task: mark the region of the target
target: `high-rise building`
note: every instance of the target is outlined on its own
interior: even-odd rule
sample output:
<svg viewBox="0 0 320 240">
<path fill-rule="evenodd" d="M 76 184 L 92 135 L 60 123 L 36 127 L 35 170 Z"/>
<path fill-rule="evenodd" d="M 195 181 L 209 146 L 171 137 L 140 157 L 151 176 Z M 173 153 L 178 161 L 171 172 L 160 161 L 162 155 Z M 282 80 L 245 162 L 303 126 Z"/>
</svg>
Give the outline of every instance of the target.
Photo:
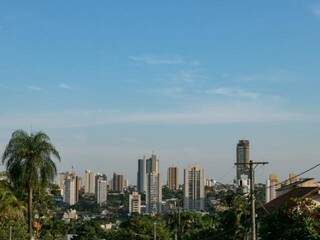
<svg viewBox="0 0 320 240">
<path fill-rule="evenodd" d="M 95 177 L 95 173 L 89 170 L 86 170 L 85 173 L 84 179 L 85 193 L 95 194 L 95 185 L 96 181 Z"/>
<path fill-rule="evenodd" d="M 64 194 L 64 184 L 67 174 L 64 172 L 62 172 L 58 174 L 58 184 L 61 191 L 62 197 Z"/>
<path fill-rule="evenodd" d="M 213 187 L 215 182 L 212 178 L 206 178 L 205 182 L 205 186 L 208 187 Z"/>
<path fill-rule="evenodd" d="M 147 173 L 154 172 L 159 172 L 159 160 L 158 160 L 156 155 L 154 154 L 152 154 L 150 158 L 146 160 L 146 171 Z"/>
<path fill-rule="evenodd" d="M 64 202 L 70 205 L 74 205 L 76 202 L 76 182 L 74 177 L 70 176 L 69 176 L 65 179 L 64 184 L 64 193 L 63 198 Z"/>
<path fill-rule="evenodd" d="M 107 176 L 104 174 L 97 173 L 95 176 L 95 192 L 97 197 L 98 187 L 98 181 L 101 180 L 106 180 L 107 182 Z"/>
<path fill-rule="evenodd" d="M 199 211 L 204 210 L 204 206 L 205 202 L 204 200 L 205 196 L 204 189 L 205 191 L 204 184 L 204 170 L 198 165 L 192 165 L 185 169 L 184 170 L 184 208 L 186 209 Z"/>
<path fill-rule="evenodd" d="M 159 160 L 155 154 L 152 154 L 151 158 L 147 159 L 146 162 L 146 172 L 147 178 L 146 185 L 147 183 L 146 190 L 146 210 L 147 212 L 152 214 L 156 213 L 161 212 L 162 193 L 160 176 L 159 169 Z"/>
<path fill-rule="evenodd" d="M 161 187 L 160 175 L 159 172 L 152 171 L 147 173 L 147 182 L 146 201 L 146 209 L 148 213 L 153 214 L 161 212 L 162 190 Z"/>
<path fill-rule="evenodd" d="M 241 181 L 241 176 L 244 175 L 248 176 L 248 172 L 250 157 L 250 145 L 249 140 L 239 140 L 236 151 L 237 155 L 236 162 L 241 164 L 239 166 L 238 164 L 236 168 L 237 170 L 237 175 L 236 173 L 237 183 L 240 179 Z"/>
<path fill-rule="evenodd" d="M 124 179 L 123 175 L 120 175 L 115 173 L 113 174 L 113 178 L 112 185 L 113 183 L 113 188 L 112 188 L 114 192 L 121 192 L 123 191 Z"/>
<path fill-rule="evenodd" d="M 78 176 L 75 176 L 75 201 L 78 202 L 79 200 L 80 191 L 82 184 L 82 178 Z"/>
<path fill-rule="evenodd" d="M 104 205 L 106 203 L 107 199 L 107 180 L 105 180 L 101 178 L 102 179 L 98 179 L 97 184 L 97 203 L 101 205 Z"/>
<path fill-rule="evenodd" d="M 172 190 L 177 190 L 179 186 L 178 177 L 178 168 L 176 167 L 169 167 L 167 171 L 167 184 L 169 189 Z"/>
<path fill-rule="evenodd" d="M 266 203 L 267 203 L 272 200 L 278 197 L 277 196 L 276 190 L 280 188 L 278 175 L 272 174 L 270 176 L 269 174 L 269 179 L 267 180 L 266 187 Z"/>
<path fill-rule="evenodd" d="M 143 158 L 138 160 L 138 164 L 137 181 L 137 189 L 139 193 L 142 193 L 146 191 L 146 161 L 145 157 Z"/>
<path fill-rule="evenodd" d="M 65 184 L 66 179 L 69 178 L 76 178 L 76 175 L 74 171 L 70 172 L 69 171 L 65 172 L 62 172 L 58 174 L 58 180 L 57 182 L 59 186 L 61 192 L 61 196 L 64 196 Z M 77 202 L 77 197 L 76 200 Z"/>
<path fill-rule="evenodd" d="M 141 195 L 137 192 L 131 192 L 133 193 L 129 195 L 129 214 L 131 215 L 132 213 L 136 213 L 140 214 L 141 212 Z"/>
<path fill-rule="evenodd" d="M 129 180 L 128 179 L 124 179 L 123 182 L 123 188 L 126 189 L 129 187 Z"/>
</svg>

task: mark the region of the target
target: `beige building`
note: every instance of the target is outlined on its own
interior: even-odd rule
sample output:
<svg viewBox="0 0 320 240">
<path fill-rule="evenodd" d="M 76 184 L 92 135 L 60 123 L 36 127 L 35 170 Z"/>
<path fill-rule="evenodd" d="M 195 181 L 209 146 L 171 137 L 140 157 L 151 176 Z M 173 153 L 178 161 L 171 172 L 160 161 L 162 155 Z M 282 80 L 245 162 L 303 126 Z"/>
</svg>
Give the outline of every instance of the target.
<svg viewBox="0 0 320 240">
<path fill-rule="evenodd" d="M 167 171 L 167 184 L 169 189 L 172 190 L 177 190 L 179 186 L 178 177 L 178 168 L 176 167 L 169 167 Z"/>
<path fill-rule="evenodd" d="M 184 208 L 186 209 L 199 211 L 204 210 L 205 204 L 204 197 L 205 199 L 205 189 L 204 184 L 205 180 L 204 173 L 204 169 L 199 165 L 192 165 L 185 169 L 184 170 Z"/>
<path fill-rule="evenodd" d="M 136 213 L 140 214 L 141 212 L 141 195 L 137 192 L 131 192 L 133 193 L 129 195 L 129 214 L 131 215 L 132 213 Z"/>
<path fill-rule="evenodd" d="M 271 201 L 277 197 L 277 189 L 281 188 L 280 187 L 280 183 L 278 175 L 272 174 L 270 176 L 269 174 L 269 179 L 267 180 L 266 187 L 266 202 L 267 204 L 270 200 Z"/>
<path fill-rule="evenodd" d="M 64 184 L 64 188 L 63 201 L 69 205 L 74 205 L 76 202 L 76 181 L 74 177 L 73 176 L 69 176 L 65 179 Z"/>
<path fill-rule="evenodd" d="M 95 173 L 89 170 L 86 170 L 85 172 L 84 181 L 85 193 L 95 194 L 95 183 L 96 185 Z"/>
</svg>

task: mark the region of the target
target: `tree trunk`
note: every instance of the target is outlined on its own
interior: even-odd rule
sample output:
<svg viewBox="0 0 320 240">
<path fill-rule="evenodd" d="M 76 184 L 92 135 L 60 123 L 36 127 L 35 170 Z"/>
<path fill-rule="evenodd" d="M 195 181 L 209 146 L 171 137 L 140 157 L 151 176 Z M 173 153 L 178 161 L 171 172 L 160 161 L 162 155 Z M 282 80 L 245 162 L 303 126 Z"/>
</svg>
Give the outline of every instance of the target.
<svg viewBox="0 0 320 240">
<path fill-rule="evenodd" d="M 29 187 L 28 198 L 28 230 L 30 237 L 30 239 L 33 239 L 33 235 L 32 220 L 32 205 L 33 191 L 32 187 Z"/>
</svg>

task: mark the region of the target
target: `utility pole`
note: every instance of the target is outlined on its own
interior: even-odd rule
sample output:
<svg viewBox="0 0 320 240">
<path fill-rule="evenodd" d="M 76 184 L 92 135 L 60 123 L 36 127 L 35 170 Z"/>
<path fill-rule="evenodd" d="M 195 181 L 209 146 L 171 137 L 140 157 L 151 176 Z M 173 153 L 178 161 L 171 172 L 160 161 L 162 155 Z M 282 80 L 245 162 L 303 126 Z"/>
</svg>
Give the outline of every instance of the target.
<svg viewBox="0 0 320 240">
<path fill-rule="evenodd" d="M 250 159 L 249 163 L 235 163 L 235 165 L 243 165 L 248 166 L 249 164 L 249 171 L 250 187 L 250 191 L 249 196 L 250 194 L 251 210 L 251 240 L 257 240 L 256 225 L 255 197 L 254 189 L 255 181 L 255 176 L 254 171 L 256 166 L 261 165 L 265 165 L 269 163 L 267 162 L 255 162 L 251 160 Z"/>
<path fill-rule="evenodd" d="M 156 228 L 157 223 L 155 221 L 154 224 L 154 240 L 156 240 L 157 239 Z"/>
<path fill-rule="evenodd" d="M 9 240 L 12 240 L 12 226 L 10 226 L 9 231 Z"/>
</svg>

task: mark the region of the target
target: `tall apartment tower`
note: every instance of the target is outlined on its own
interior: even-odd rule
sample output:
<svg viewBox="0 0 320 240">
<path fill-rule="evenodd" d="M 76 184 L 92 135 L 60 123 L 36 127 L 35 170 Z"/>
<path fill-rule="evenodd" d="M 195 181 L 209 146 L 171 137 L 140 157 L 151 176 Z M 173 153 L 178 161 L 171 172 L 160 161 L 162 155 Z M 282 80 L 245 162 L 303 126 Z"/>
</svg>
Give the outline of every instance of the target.
<svg viewBox="0 0 320 240">
<path fill-rule="evenodd" d="M 76 202 L 76 181 L 74 177 L 71 176 L 67 176 L 64 182 L 64 190 L 63 201 L 69 205 L 74 205 Z"/>
<path fill-rule="evenodd" d="M 146 209 L 148 213 L 153 214 L 161 212 L 161 208 L 162 194 L 161 189 L 160 174 L 157 172 L 155 172 L 154 171 L 147 174 L 147 183 L 146 202 Z"/>
<path fill-rule="evenodd" d="M 78 202 L 79 200 L 80 191 L 82 184 L 82 178 L 78 176 L 75 176 L 75 201 Z"/>
<path fill-rule="evenodd" d="M 147 173 L 154 172 L 159 172 L 159 160 L 158 160 L 156 155 L 154 154 L 152 154 L 150 158 L 146 160 L 146 171 Z"/>
<path fill-rule="evenodd" d="M 131 192 L 133 193 L 129 195 L 129 213 L 130 215 L 134 213 L 136 213 L 140 214 L 141 212 L 141 195 L 137 192 Z"/>
<path fill-rule="evenodd" d="M 174 191 L 178 189 L 179 185 L 178 178 L 178 168 L 176 167 L 169 167 L 167 171 L 167 183 L 168 187 L 170 190 L 174 190 Z"/>
<path fill-rule="evenodd" d="M 124 183 L 124 179 L 123 175 L 120 175 L 115 173 L 114 172 L 113 177 L 112 186 L 113 184 L 112 190 L 115 192 L 121 192 L 123 191 Z"/>
<path fill-rule="evenodd" d="M 148 213 L 153 214 L 161 212 L 162 193 L 160 176 L 159 169 L 159 160 L 158 160 L 156 155 L 153 154 L 150 158 L 146 160 L 146 172 L 147 176 L 146 201 L 146 209 Z"/>
<path fill-rule="evenodd" d="M 64 196 L 64 186 L 65 180 L 68 175 L 68 173 L 62 172 L 58 174 L 58 183 L 61 193 L 62 196 Z"/>
<path fill-rule="evenodd" d="M 146 177 L 147 179 L 146 174 L 146 159 L 145 157 L 143 158 L 138 160 L 138 164 L 137 181 L 137 189 L 139 193 L 143 193 L 146 192 Z"/>
<path fill-rule="evenodd" d="M 239 140 L 236 151 L 237 156 L 236 157 L 236 162 L 239 163 L 249 163 L 250 159 L 250 145 L 249 140 Z M 236 166 L 237 172 L 236 174 L 237 182 L 241 181 L 241 176 L 244 175 L 248 176 L 248 170 L 249 166 L 247 165 L 238 165 Z"/>
<path fill-rule="evenodd" d="M 86 170 L 85 173 L 84 179 L 85 193 L 95 194 L 95 182 L 96 184 L 95 179 L 95 173 L 89 170 Z"/>
<path fill-rule="evenodd" d="M 97 184 L 97 202 L 100 206 L 106 204 L 107 200 L 107 180 L 104 180 L 103 178 L 99 178 L 101 179 L 98 179 Z"/>
<path fill-rule="evenodd" d="M 205 199 L 204 177 L 205 179 L 204 173 L 204 169 L 200 167 L 202 166 L 196 165 L 192 165 L 185 169 L 184 170 L 184 208 L 186 209 L 199 211 L 204 210 L 205 204 L 204 197 Z"/>
<path fill-rule="evenodd" d="M 266 203 L 273 200 L 273 199 L 277 198 L 276 190 L 280 188 L 279 181 L 280 183 L 278 176 L 274 174 L 270 174 L 272 175 L 269 175 L 269 178 L 266 183 Z"/>
</svg>

